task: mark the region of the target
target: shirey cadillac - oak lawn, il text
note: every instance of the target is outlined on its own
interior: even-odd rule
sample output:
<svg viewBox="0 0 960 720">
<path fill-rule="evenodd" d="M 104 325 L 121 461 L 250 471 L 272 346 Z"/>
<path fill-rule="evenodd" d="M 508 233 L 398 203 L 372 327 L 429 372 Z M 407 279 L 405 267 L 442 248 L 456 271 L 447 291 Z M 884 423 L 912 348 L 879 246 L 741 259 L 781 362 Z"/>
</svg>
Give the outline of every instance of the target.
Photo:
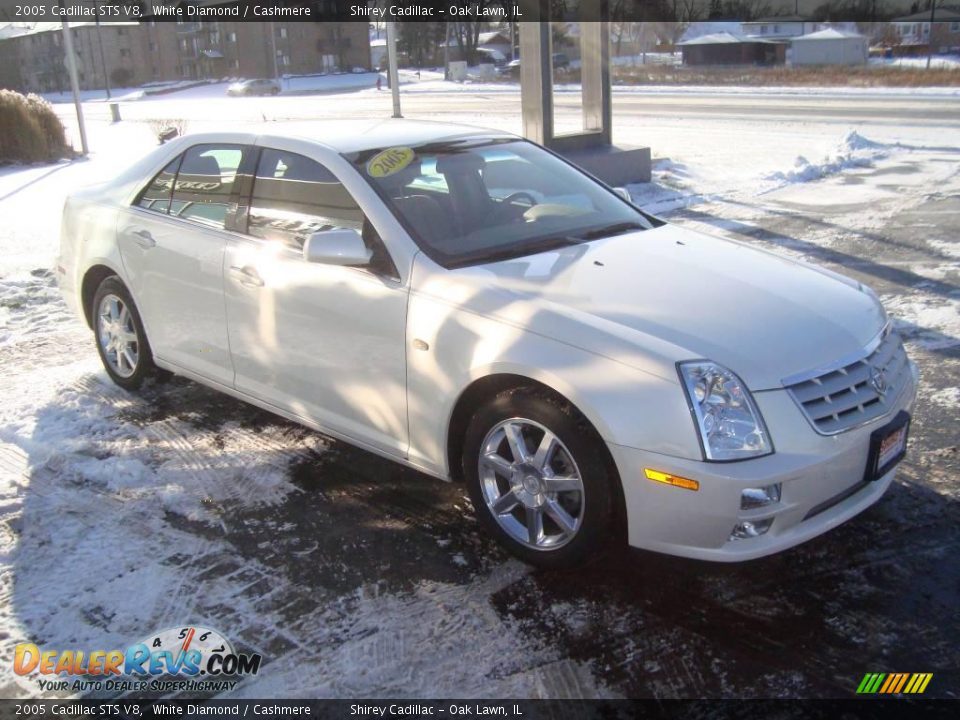
<svg viewBox="0 0 960 720">
<path fill-rule="evenodd" d="M 311 137 L 225 133 L 185 136 L 158 148 L 114 180 L 71 196 L 64 209 L 59 277 L 66 298 L 92 328 L 106 371 L 117 384 L 133 391 L 153 372 L 172 371 L 432 475 L 465 481 L 481 523 L 513 552 L 530 563 L 561 567 L 588 559 L 619 538 L 637 547 L 708 560 L 737 561 L 777 552 L 823 533 L 880 499 L 905 451 L 917 375 L 875 294 L 852 279 L 733 242 L 673 227 L 641 211 L 615 192 L 546 150 L 513 135 L 428 122 L 317 123 Z"/>
</svg>

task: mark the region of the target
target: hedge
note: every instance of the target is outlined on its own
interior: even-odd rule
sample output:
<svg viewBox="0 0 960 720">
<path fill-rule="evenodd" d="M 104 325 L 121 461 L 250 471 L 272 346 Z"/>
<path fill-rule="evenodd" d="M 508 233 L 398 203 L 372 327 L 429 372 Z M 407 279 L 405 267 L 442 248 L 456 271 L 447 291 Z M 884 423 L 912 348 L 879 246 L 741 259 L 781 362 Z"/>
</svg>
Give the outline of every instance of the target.
<svg viewBox="0 0 960 720">
<path fill-rule="evenodd" d="M 31 94 L 26 96 L 10 90 L 0 90 L 0 163 L 33 162 L 49 161 L 59 159 L 69 155 L 72 151 L 66 142 L 63 125 L 49 104 L 39 96 Z"/>
</svg>

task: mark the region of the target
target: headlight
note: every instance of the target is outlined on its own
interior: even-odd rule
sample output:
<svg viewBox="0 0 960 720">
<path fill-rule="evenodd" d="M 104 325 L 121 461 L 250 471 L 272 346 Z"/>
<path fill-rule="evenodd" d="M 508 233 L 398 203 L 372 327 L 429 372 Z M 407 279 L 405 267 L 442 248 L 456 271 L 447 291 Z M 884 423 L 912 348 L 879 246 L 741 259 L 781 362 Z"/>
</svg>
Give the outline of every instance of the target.
<svg viewBox="0 0 960 720">
<path fill-rule="evenodd" d="M 680 374 L 699 433 L 707 460 L 722 461 L 751 458 L 769 454 L 773 452 L 767 431 L 760 414 L 749 392 L 740 379 L 731 371 L 715 363 L 707 361 L 691 361 L 678 364 Z"/>
</svg>

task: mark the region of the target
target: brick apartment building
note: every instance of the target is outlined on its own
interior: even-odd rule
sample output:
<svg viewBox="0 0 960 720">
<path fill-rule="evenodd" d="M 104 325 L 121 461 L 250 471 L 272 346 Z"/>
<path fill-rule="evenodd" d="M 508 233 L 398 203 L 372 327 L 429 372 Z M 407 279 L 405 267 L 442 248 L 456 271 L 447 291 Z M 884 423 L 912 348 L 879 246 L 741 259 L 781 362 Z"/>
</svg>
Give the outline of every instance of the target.
<svg viewBox="0 0 960 720">
<path fill-rule="evenodd" d="M 368 23 L 262 22 L 147 22 L 139 24 L 115 23 L 70 23 L 81 89 L 101 89 L 108 77 L 112 86 L 138 86 L 146 83 L 190 79 L 248 78 L 306 74 L 371 66 Z M 70 85 L 65 65 L 62 33 L 58 24 L 38 23 L 31 26 L 9 25 L 0 29 L 0 87 L 27 92 L 65 91 Z"/>
</svg>

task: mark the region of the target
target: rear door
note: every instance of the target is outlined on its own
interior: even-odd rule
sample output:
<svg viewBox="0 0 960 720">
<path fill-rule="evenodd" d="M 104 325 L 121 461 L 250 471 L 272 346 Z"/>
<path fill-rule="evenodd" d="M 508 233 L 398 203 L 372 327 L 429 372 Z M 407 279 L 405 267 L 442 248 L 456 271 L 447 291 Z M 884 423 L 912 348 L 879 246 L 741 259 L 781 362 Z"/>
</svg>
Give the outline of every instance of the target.
<svg viewBox="0 0 960 720">
<path fill-rule="evenodd" d="M 222 273 L 227 231 L 234 224 L 237 207 L 235 180 L 244 157 L 251 152 L 248 145 L 233 143 L 193 145 L 167 166 L 151 182 L 119 222 L 118 241 L 130 288 L 144 321 L 155 357 L 228 386 L 234 381 L 228 342 Z"/>
</svg>

